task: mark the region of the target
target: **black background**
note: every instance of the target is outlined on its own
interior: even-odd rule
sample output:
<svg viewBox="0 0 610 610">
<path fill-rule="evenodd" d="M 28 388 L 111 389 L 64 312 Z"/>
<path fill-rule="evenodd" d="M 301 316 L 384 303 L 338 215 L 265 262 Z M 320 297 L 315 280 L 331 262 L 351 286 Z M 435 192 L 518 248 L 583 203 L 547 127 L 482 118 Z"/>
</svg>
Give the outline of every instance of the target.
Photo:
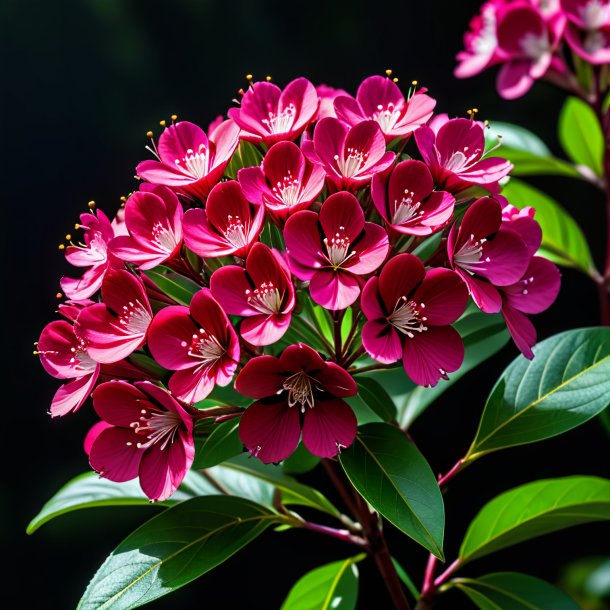
<svg viewBox="0 0 610 610">
<path fill-rule="evenodd" d="M 134 188 L 134 165 L 146 156 L 144 133 L 172 113 L 204 125 L 228 108 L 247 71 L 261 78 L 270 73 L 280 86 L 300 75 L 354 92 L 361 79 L 390 67 L 404 83 L 419 79 L 438 100 L 437 110 L 464 116 L 466 109 L 477 105 L 483 118 L 517 122 L 537 132 L 557 151 L 555 123 L 563 95 L 540 84 L 524 99 L 505 103 L 495 93 L 493 72 L 463 82 L 453 78 L 454 56 L 461 46 L 462 33 L 479 3 L 475 0 L 455 2 L 332 1 L 328 2 L 160 0 L 62 0 L 58 2 L 4 0 L 0 5 L 2 60 L 2 183 L 3 307 L 8 304 L 3 319 L 2 445 L 5 453 L 0 498 L 4 555 L 12 573 L 3 575 L 4 589 L 15 588 L 25 608 L 73 609 L 92 574 L 115 545 L 156 508 L 95 509 L 56 520 L 29 538 L 24 534 L 27 522 L 64 481 L 88 468 L 81 441 L 94 417 L 89 406 L 74 416 L 52 421 L 46 412 L 57 383 L 46 375 L 31 352 L 42 326 L 54 316 L 59 277 L 69 269 L 57 247 L 91 198 L 111 214 L 122 196 Z M 222 608 L 277 609 L 293 582 L 310 568 L 350 555 L 352 548 L 300 531 L 267 534 L 218 569 L 176 593 L 150 605 L 154 608 Z M 455 481 L 447 497 L 447 556 L 454 557 L 467 524 L 481 505 L 503 489 L 538 478 L 576 474 L 609 475 L 607 440 L 599 423 L 593 421 L 563 436 L 536 445 L 499 452 L 476 463 Z M 411 429 L 414 437 L 436 472 L 446 470 L 466 449 L 474 433 L 484 401 L 496 377 L 518 352 L 512 345 L 448 391 Z M 610 527 L 590 524 L 518 546 L 472 564 L 463 574 L 476 575 L 500 569 L 521 571 L 554 580 L 566 561 L 589 554 L 609 554 Z M 563 290 L 555 306 L 536 321 L 541 339 L 566 328 L 595 324 L 599 318 L 595 292 L 590 282 L 576 272 L 564 271 Z M 538 180 L 536 184 L 554 194 L 581 222 L 599 262 L 603 249 L 603 201 L 599 194 L 586 184 L 555 178 Z M 390 608 L 390 603 L 373 565 L 361 563 L 360 608 Z M 419 584 L 427 555 L 388 526 L 391 549 Z M 467 602 L 456 592 L 440 602 L 438 608 L 467 608 Z M 324 486 L 323 476 L 314 473 L 309 479 Z"/>
</svg>

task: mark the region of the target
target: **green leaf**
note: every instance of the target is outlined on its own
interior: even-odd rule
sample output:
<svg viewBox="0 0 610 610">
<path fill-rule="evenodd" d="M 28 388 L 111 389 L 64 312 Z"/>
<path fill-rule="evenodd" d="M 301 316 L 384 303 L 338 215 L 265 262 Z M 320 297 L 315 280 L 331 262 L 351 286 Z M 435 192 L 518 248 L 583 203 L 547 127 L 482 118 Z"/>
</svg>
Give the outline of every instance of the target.
<svg viewBox="0 0 610 610">
<path fill-rule="evenodd" d="M 194 294 L 200 291 L 201 287 L 193 281 L 162 266 L 159 266 L 154 269 L 143 271 L 157 286 L 160 290 L 180 304 L 188 307 Z"/>
<path fill-rule="evenodd" d="M 392 562 L 399 578 L 407 588 L 415 600 L 419 600 L 420 594 L 412 579 L 396 559 L 392 557 Z"/>
<path fill-rule="evenodd" d="M 201 447 L 195 457 L 193 468 L 196 469 L 208 468 L 216 465 L 243 452 L 243 445 L 238 435 L 239 419 L 235 418 L 215 425 L 212 432 Z"/>
<path fill-rule="evenodd" d="M 232 383 L 226 386 L 222 386 L 216 385 L 208 397 L 194 405 L 195 408 L 202 409 L 218 406 L 248 406 L 253 401 L 245 396 L 239 393 L 234 388 Z"/>
<path fill-rule="evenodd" d="M 225 176 L 232 179 L 237 179 L 238 170 L 246 167 L 258 166 L 262 160 L 263 154 L 260 149 L 253 144 L 242 140 L 239 145 L 224 173 Z"/>
<path fill-rule="evenodd" d="M 282 468 L 285 473 L 290 474 L 299 474 L 311 471 L 314 468 L 320 463 L 320 458 L 312 454 L 301 442 L 291 456 L 282 462 Z"/>
<path fill-rule="evenodd" d="M 327 564 L 308 572 L 295 583 L 281 607 L 281 610 L 355 610 L 358 594 L 358 571 L 356 563 L 366 556 L 362 554 L 352 558 Z"/>
<path fill-rule="evenodd" d="M 536 209 L 535 219 L 539 222 L 543 233 L 543 239 L 539 254 L 560 265 L 577 268 L 588 274 L 595 268 L 587 241 L 581 229 L 572 217 L 558 202 L 539 190 L 519 180 L 511 179 L 502 189 L 502 194 L 507 197 L 510 203 L 520 209 L 529 205 Z"/>
<path fill-rule="evenodd" d="M 567 594 L 548 583 L 535 577 L 518 573 L 504 572 L 491 574 L 475 579 L 462 578 L 453 580 L 452 584 L 461 590 L 482 610 L 580 610 L 580 608 Z"/>
<path fill-rule="evenodd" d="M 523 485 L 503 493 L 486 504 L 475 517 L 468 528 L 460 549 L 459 558 L 464 563 L 526 540 L 575 525 L 602 520 L 610 520 L 610 481 L 596 477 L 582 476 L 575 476 L 537 481 Z"/>
<path fill-rule="evenodd" d="M 443 560 L 444 509 L 442 496 L 435 477 L 424 457 L 399 429 L 385 423 L 372 423 L 362 426 L 352 446 L 341 453 L 340 461 L 348 477 L 358 492 L 383 516 L 406 534 L 438 557 Z"/>
<path fill-rule="evenodd" d="M 359 377 L 357 380 L 358 394 L 368 407 L 380 417 L 384 421 L 390 421 L 396 419 L 396 407 L 393 401 L 381 384 L 371 378 L 365 377 Z"/>
<path fill-rule="evenodd" d="M 555 436 L 583 424 L 603 410 L 610 402 L 610 327 L 577 329 L 563 332 L 541 342 L 533 349 L 535 357 L 531 361 L 520 355 L 507 367 L 492 390 L 486 404 L 475 439 L 467 455 L 467 459 L 476 459 L 480 455 L 504 448 L 538 441 Z"/>
<path fill-rule="evenodd" d="M 282 517 L 267 508 L 241 498 L 218 496 L 189 499 L 165 511 L 147 522 L 127 537 L 109 556 L 92 579 L 78 606 L 78 610 L 125 610 L 138 607 L 180 588 L 223 562 L 261 534 L 268 526 L 282 521 Z"/>
<path fill-rule="evenodd" d="M 420 258 L 421 261 L 425 263 L 431 255 L 432 255 L 437 251 L 440 245 L 442 237 L 442 231 L 440 231 L 423 240 L 412 252 L 412 254 Z"/>
<path fill-rule="evenodd" d="M 74 478 L 67 483 L 46 503 L 38 514 L 32 519 L 27 528 L 27 533 L 31 534 L 44 524 L 53 519 L 67 513 L 81 509 L 112 506 L 151 505 L 150 501 L 142 491 L 137 480 L 130 481 L 123 483 L 116 483 L 100 477 L 94 472 L 87 472 Z M 196 472 L 189 472 L 180 488 L 171 498 L 158 504 L 164 506 L 168 506 L 200 494 L 201 492 L 212 493 L 218 492 L 210 485 Z"/>
<path fill-rule="evenodd" d="M 593 109 L 584 101 L 574 97 L 570 97 L 566 101 L 560 113 L 559 122 L 559 139 L 568 156 L 576 163 L 588 167 L 598 176 L 603 176 L 604 136 L 600 124 Z"/>
</svg>

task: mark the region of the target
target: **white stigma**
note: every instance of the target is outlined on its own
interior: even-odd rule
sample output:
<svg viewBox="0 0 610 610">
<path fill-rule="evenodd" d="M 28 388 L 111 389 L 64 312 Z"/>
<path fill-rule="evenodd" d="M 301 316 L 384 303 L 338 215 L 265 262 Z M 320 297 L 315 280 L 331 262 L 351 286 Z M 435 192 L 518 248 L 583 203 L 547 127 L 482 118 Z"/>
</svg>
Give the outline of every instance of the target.
<svg viewBox="0 0 610 610">
<path fill-rule="evenodd" d="M 199 367 L 204 370 L 208 370 L 214 366 L 224 355 L 226 351 L 215 336 L 204 329 L 200 328 L 197 334 L 193 334 L 191 344 L 187 351 L 189 356 L 200 361 Z"/>
<path fill-rule="evenodd" d="M 301 190 L 301 185 L 299 180 L 293 177 L 291 172 L 289 169 L 286 176 L 284 176 L 282 180 L 277 182 L 271 189 L 275 196 L 283 202 L 288 208 L 298 203 Z"/>
<path fill-rule="evenodd" d="M 341 175 L 347 178 L 354 176 L 365 164 L 369 154 L 351 147 L 347 149 L 347 157 L 343 156 L 335 155 L 334 159 Z"/>
<path fill-rule="evenodd" d="M 181 159 L 175 159 L 176 166 L 184 172 L 197 179 L 204 177 L 208 173 L 209 157 L 209 151 L 205 144 L 201 143 L 196 152 L 189 148 L 185 156 Z"/>
<path fill-rule="evenodd" d="M 169 253 L 173 251 L 177 244 L 177 242 L 174 234 L 170 228 L 163 225 L 161 222 L 157 221 L 153 226 L 152 233 L 153 240 L 161 247 L 161 249 Z"/>
<path fill-rule="evenodd" d="M 415 192 L 405 189 L 403 197 L 400 201 L 394 200 L 394 212 L 392 216 L 392 224 L 396 225 L 400 225 L 413 219 L 414 217 L 423 215 L 423 210 L 420 210 L 421 205 L 421 201 L 414 201 Z"/>
<path fill-rule="evenodd" d="M 128 332 L 135 335 L 140 334 L 145 334 L 152 319 L 151 315 L 147 309 L 138 299 L 135 302 L 131 301 L 126 305 L 123 306 L 123 309 L 119 316 L 119 324 L 125 327 Z"/>
<path fill-rule="evenodd" d="M 252 291 L 246 289 L 246 294 L 248 302 L 253 308 L 265 315 L 273 315 L 280 312 L 282 303 L 282 296 L 279 291 L 270 280 L 269 282 L 264 282 L 257 288 Z"/>
<path fill-rule="evenodd" d="M 305 407 L 308 406 L 313 409 L 314 403 L 312 380 L 305 372 L 301 371 L 287 377 L 283 384 L 283 389 L 288 391 L 288 403 L 290 407 L 300 403 L 301 412 L 305 413 Z"/>
<path fill-rule="evenodd" d="M 474 236 L 472 233 L 470 237 L 454 255 L 454 263 L 471 274 L 475 272 L 482 261 L 481 260 L 483 253 L 483 245 L 486 241 L 486 239 L 475 240 Z M 490 262 L 489 257 L 486 257 L 484 262 Z"/>
<path fill-rule="evenodd" d="M 137 442 L 137 449 L 147 449 L 158 443 L 162 443 L 160 449 L 163 450 L 169 445 L 173 443 L 178 430 L 183 423 L 179 414 L 172 411 L 156 411 L 152 412 L 142 409 L 142 415 L 137 422 L 133 422 L 130 426 L 138 434 L 146 435 L 148 440 L 143 443 Z"/>
<path fill-rule="evenodd" d="M 243 224 L 239 216 L 227 215 L 227 225 L 224 231 L 225 236 L 228 242 L 232 244 L 237 249 L 247 246 L 248 242 L 249 225 L 248 227 Z"/>
<path fill-rule="evenodd" d="M 340 267 L 343 263 L 356 254 L 356 251 L 349 252 L 351 242 L 345 234 L 345 229 L 342 225 L 332 238 L 324 238 L 323 241 L 327 250 L 327 258 L 331 265 L 336 269 Z"/>
<path fill-rule="evenodd" d="M 392 130 L 401 115 L 402 108 L 403 104 L 396 105 L 390 101 L 385 108 L 380 103 L 377 107 L 377 111 L 372 115 L 372 119 L 378 122 L 383 132 L 388 132 Z"/>
<path fill-rule="evenodd" d="M 296 106 L 292 103 L 279 114 L 268 112 L 268 118 L 261 120 L 271 134 L 280 134 L 289 132 L 293 125 L 296 114 Z"/>
<path fill-rule="evenodd" d="M 387 319 L 389 323 L 393 326 L 400 332 L 406 335 L 410 338 L 414 338 L 414 333 L 421 333 L 428 329 L 424 324 L 426 317 L 422 316 L 415 302 L 408 300 L 406 296 L 402 296 L 397 301 L 393 311 Z M 419 308 L 425 308 L 423 302 Z"/>
</svg>

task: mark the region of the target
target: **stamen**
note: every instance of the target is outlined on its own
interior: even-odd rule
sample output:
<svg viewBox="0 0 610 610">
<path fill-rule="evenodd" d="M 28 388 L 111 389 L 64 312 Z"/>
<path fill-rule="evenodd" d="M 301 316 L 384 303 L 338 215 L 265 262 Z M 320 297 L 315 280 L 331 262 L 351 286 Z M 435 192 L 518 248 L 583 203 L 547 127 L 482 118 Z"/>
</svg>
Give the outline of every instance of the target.
<svg viewBox="0 0 610 610">
<path fill-rule="evenodd" d="M 337 269 L 349 259 L 357 253 L 354 251 L 349 251 L 351 243 L 347 236 L 345 234 L 345 227 L 340 226 L 338 230 L 333 237 L 323 239 L 327 252 L 327 259 L 333 268 Z"/>
<path fill-rule="evenodd" d="M 247 289 L 245 292 L 249 304 L 255 309 L 265 315 L 273 315 L 280 312 L 282 303 L 282 296 L 279 291 L 270 280 L 269 282 L 264 282 L 257 288 L 252 291 Z"/>
<path fill-rule="evenodd" d="M 305 372 L 301 371 L 287 377 L 283 384 L 283 389 L 288 391 L 288 405 L 291 407 L 297 404 L 301 404 L 301 412 L 305 413 L 305 406 L 314 407 L 314 402 L 312 382 L 312 378 L 308 376 Z"/>
<path fill-rule="evenodd" d="M 409 300 L 403 295 L 397 301 L 393 311 L 387 319 L 389 324 L 395 327 L 400 332 L 406 335 L 410 338 L 413 338 L 415 332 L 421 333 L 429 329 L 423 323 L 427 318 L 421 316 L 418 306 L 415 302 Z M 422 310 L 425 307 L 423 303 L 419 305 Z"/>
</svg>

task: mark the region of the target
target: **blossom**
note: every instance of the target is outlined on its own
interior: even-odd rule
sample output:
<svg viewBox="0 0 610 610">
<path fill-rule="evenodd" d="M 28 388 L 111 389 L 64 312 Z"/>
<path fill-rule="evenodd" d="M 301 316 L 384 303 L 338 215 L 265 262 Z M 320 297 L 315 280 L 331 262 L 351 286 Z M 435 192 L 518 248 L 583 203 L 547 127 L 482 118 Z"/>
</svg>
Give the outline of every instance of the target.
<svg viewBox="0 0 610 610">
<path fill-rule="evenodd" d="M 241 324 L 240 333 L 245 340 L 254 345 L 269 345 L 279 340 L 288 329 L 291 319 L 291 314 L 295 306 L 295 296 L 290 274 L 277 252 L 273 251 L 263 243 L 258 242 L 252 248 L 245 262 L 245 268 L 233 265 L 219 268 L 213 274 L 210 281 L 210 287 L 212 294 L 227 314 L 245 317 Z"/>
<path fill-rule="evenodd" d="M 182 121 L 168 126 L 160 136 L 157 149 L 159 160 L 147 160 L 138 164 L 136 171 L 140 177 L 154 184 L 165 185 L 179 192 L 198 198 L 205 198 L 211 189 L 221 178 L 239 142 L 239 129 L 233 121 L 228 120 L 217 126 L 208 138 L 202 129 L 193 123 Z"/>
<path fill-rule="evenodd" d="M 401 359 L 407 375 L 416 383 L 423 386 L 435 386 L 441 377 L 447 379 L 447 373 L 458 370 L 464 359 L 464 347 L 459 333 L 449 325 L 456 321 L 466 308 L 469 293 L 457 274 L 448 269 L 436 268 L 426 272 L 423 264 L 416 256 L 409 254 L 399 254 L 386 264 L 378 277 L 370 278 L 364 288 L 361 300 L 362 310 L 367 319 L 362 331 L 363 346 L 369 355 L 381 363 L 390 364 Z"/>
<path fill-rule="evenodd" d="M 182 225 L 183 209 L 175 193 L 165 186 L 145 184 L 141 185 L 140 191 L 133 194 L 127 201 L 125 207 L 125 224 L 129 234 L 116 237 L 109 242 L 109 248 L 119 259 L 136 264 L 142 269 L 151 269 L 174 257 L 179 252 L 182 242 Z"/>
<path fill-rule="evenodd" d="M 507 175 L 514 166 L 505 159 L 494 157 L 484 158 L 485 142 L 483 127 L 475 121 L 461 118 L 445 121 L 436 133 L 428 126 L 421 126 L 414 134 L 418 148 L 424 160 L 429 167 L 436 184 L 450 192 L 456 193 L 474 184 L 480 185 L 493 192 L 498 189 L 498 181 Z"/>
<path fill-rule="evenodd" d="M 211 392 L 215 384 L 226 386 L 231 380 L 238 364 L 240 355 L 239 345 L 237 336 L 223 309 L 213 297 L 210 290 L 204 288 L 193 296 L 189 307 L 179 306 L 168 306 L 157 313 L 151 325 L 148 336 L 148 346 L 155 360 L 163 367 L 175 371 L 169 381 L 169 388 L 174 395 L 185 402 L 192 403 L 202 400 Z"/>
<path fill-rule="evenodd" d="M 289 456 L 296 448 L 302 433 L 303 443 L 311 453 L 320 457 L 334 457 L 342 449 L 351 445 L 356 435 L 357 425 L 356 417 L 351 409 L 341 398 L 357 394 L 357 387 L 352 377 L 337 364 L 324 361 L 316 351 L 304 344 L 287 346 L 279 358 L 272 356 L 260 356 L 248 361 L 236 379 L 235 389 L 242 394 L 257 400 L 242 415 L 239 428 L 240 439 L 252 454 L 265 463 L 280 462 Z"/>
<path fill-rule="evenodd" d="M 239 170 L 238 179 L 247 200 L 257 204 L 264 204 L 271 217 L 278 223 L 283 223 L 290 214 L 309 207 L 323 189 L 326 175 L 323 168 L 308 161 L 298 146 L 291 142 L 278 142 L 271 147 L 259 167 L 250 167 Z"/>
<path fill-rule="evenodd" d="M 301 211 L 289 218 L 285 226 L 284 236 L 290 269 L 297 278 L 310 281 L 309 289 L 312 299 L 323 307 L 334 310 L 344 309 L 354 303 L 360 294 L 363 276 L 373 272 L 383 263 L 389 250 L 388 238 L 384 229 L 378 225 L 365 221 L 364 213 L 356 197 L 350 193 L 340 192 L 329 197 L 322 206 L 319 215 L 312 211 Z"/>
<path fill-rule="evenodd" d="M 40 336 L 37 347 L 37 353 L 45 370 L 52 376 L 59 379 L 70 379 L 58 389 L 52 401 L 50 411 L 53 417 L 65 415 L 78 410 L 83 404 L 93 389 L 100 372 L 100 365 L 94 361 L 88 352 L 86 339 L 76 335 L 73 325 L 65 320 L 55 320 L 46 325 Z"/>
<path fill-rule="evenodd" d="M 319 100 L 315 87 L 305 78 L 297 78 L 288 84 L 283 91 L 276 85 L 270 82 L 257 82 L 252 84 L 245 93 L 238 108 L 233 108 L 228 111 L 228 115 L 242 129 L 241 138 L 255 143 L 262 142 L 267 146 L 282 140 L 293 140 L 303 132 L 314 118 L 318 110 Z"/>
<path fill-rule="evenodd" d="M 431 118 L 436 101 L 422 91 L 414 93 L 407 101 L 398 86 L 389 78 L 377 75 L 366 78 L 360 85 L 355 99 L 350 96 L 340 96 L 335 99 L 334 104 L 336 116 L 352 127 L 365 120 L 373 120 L 379 124 L 387 142 L 397 138 L 403 138 L 425 123 Z"/>
<path fill-rule="evenodd" d="M 507 229 L 500 230 L 502 225 L 502 209 L 499 202 L 488 197 L 476 200 L 465 213 L 459 228 L 454 224 L 449 234 L 447 247 L 450 265 L 460 276 L 466 284 L 473 299 L 478 307 L 486 313 L 495 313 L 500 311 L 502 300 L 496 286 L 508 286 L 521 279 L 530 261 L 531 253 L 526 243 L 515 231 Z"/>
<path fill-rule="evenodd" d="M 318 122 L 314 130 L 313 140 L 303 140 L 302 149 L 308 159 L 324 168 L 330 185 L 334 190 L 355 190 L 366 185 L 375 173 L 385 170 L 393 163 L 395 156 L 393 152 L 386 152 L 385 139 L 377 122 L 370 120 L 364 121 L 352 127 L 334 118 L 324 118 Z"/>
<path fill-rule="evenodd" d="M 397 164 L 390 173 L 378 173 L 372 178 L 371 193 L 374 204 L 384 221 L 396 232 L 419 236 L 428 235 L 440 229 L 452 218 L 455 200 L 449 192 L 433 190 L 434 184 L 430 170 L 423 162 L 415 160 L 408 160 Z"/>
<path fill-rule="evenodd" d="M 259 203 L 249 203 L 244 196 L 238 181 L 226 181 L 215 186 L 209 194 L 205 209 L 197 208 L 190 209 L 185 213 L 183 221 L 184 241 L 191 250 L 202 257 L 219 257 L 229 255 L 244 257 L 263 229 L 265 207 Z"/>
<path fill-rule="evenodd" d="M 128 481 L 138 477 L 142 490 L 151 501 L 164 501 L 174 493 L 185 477 L 193 462 L 195 450 L 193 436 L 193 420 L 184 408 L 164 389 L 146 381 L 131 384 L 124 381 L 102 383 L 93 394 L 93 407 L 104 423 L 96 425 L 87 438 L 86 445 L 91 466 L 103 477 L 116 482 Z"/>
<path fill-rule="evenodd" d="M 108 242 L 113 239 L 115 235 L 112 224 L 104 213 L 100 209 L 82 214 L 77 228 L 84 230 L 83 245 L 71 245 L 66 248 L 66 258 L 69 263 L 77 267 L 88 267 L 80 279 L 62 277 L 60 284 L 63 291 L 70 300 L 86 300 L 100 288 L 106 272 L 110 268 L 119 268 L 123 266 L 122 262 L 112 255 L 108 250 Z"/>
<path fill-rule="evenodd" d="M 324 84 L 316 86 L 317 93 L 320 99 L 320 104 L 316 120 L 320 120 L 327 117 L 337 118 L 334 106 L 334 100 L 339 96 L 348 96 L 349 94 L 342 89 L 334 88 Z"/>
<path fill-rule="evenodd" d="M 152 312 L 149 301 L 141 281 L 129 272 L 121 270 L 111 270 L 106 274 L 101 289 L 103 302 L 92 305 L 82 310 L 76 319 L 76 331 L 87 343 L 87 349 L 90 356 L 100 363 L 114 363 L 125 358 L 144 344 L 148 328 L 152 319 Z"/>
<path fill-rule="evenodd" d="M 586 61 L 593 64 L 605 64 L 610 63 L 610 0 L 561 0 L 561 7 L 568 20 L 568 25 L 565 31 L 565 38 L 571 49 Z"/>
</svg>

